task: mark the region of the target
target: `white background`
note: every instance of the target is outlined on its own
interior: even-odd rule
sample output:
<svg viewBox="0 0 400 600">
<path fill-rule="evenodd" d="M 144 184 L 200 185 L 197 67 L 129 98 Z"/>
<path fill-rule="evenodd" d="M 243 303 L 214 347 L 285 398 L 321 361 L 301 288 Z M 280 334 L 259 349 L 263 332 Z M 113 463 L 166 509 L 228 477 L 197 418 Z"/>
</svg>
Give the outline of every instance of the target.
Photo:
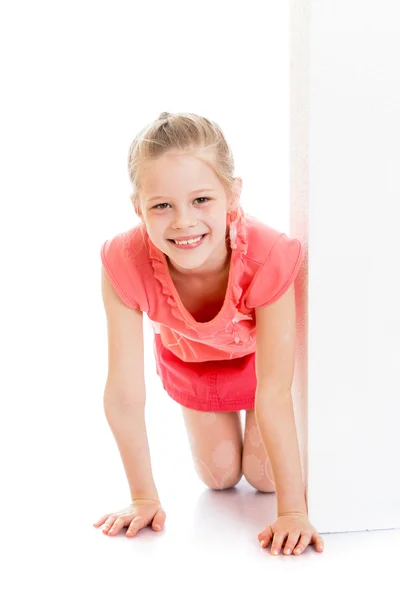
<svg viewBox="0 0 400 600">
<path fill-rule="evenodd" d="M 93 517 L 110 505 L 124 504 L 129 497 L 116 447 L 103 414 L 103 393 L 107 372 L 106 322 L 100 292 L 100 247 L 103 241 L 139 222 L 129 199 L 131 188 L 127 167 L 128 148 L 137 131 L 164 111 L 191 111 L 215 119 L 223 129 L 236 157 L 236 175 L 243 177 L 242 205 L 282 230 L 288 227 L 288 6 L 267 5 L 262 25 L 254 12 L 240 3 L 203 5 L 185 18 L 185 4 L 86 3 L 43 3 L 8 6 L 1 36 L 10 60 L 2 62 L 6 91 L 2 113 L 2 200 L 6 218 L 2 220 L 3 320 L 2 336 L 7 364 L 2 380 L 8 396 L 7 409 L 25 418 L 18 422 L 18 438 L 31 439 L 29 456 L 23 458 L 26 470 L 24 488 L 38 485 L 38 473 L 28 469 L 29 462 L 45 464 L 54 459 L 53 485 L 61 485 L 58 494 L 76 499 L 77 490 L 84 486 L 86 502 L 91 494 Z M 154 381 L 152 354 L 147 362 L 149 411 L 157 406 L 155 422 L 148 420 L 156 471 L 170 468 L 172 478 L 182 478 L 189 448 L 182 444 L 179 408 Z M 176 452 L 177 464 L 165 466 L 165 452 Z M 22 458 L 19 442 L 12 456 L 17 464 Z M 65 488 L 66 469 L 75 479 Z M 8 441 L 8 450 L 16 444 L 15 431 Z M 31 440 L 33 423 L 42 432 Z M 40 473 L 45 484 L 49 475 L 44 468 Z M 162 422 L 163 440 L 156 434 Z M 186 483 L 196 485 L 195 474 Z M 160 418 L 165 408 L 169 419 Z M 14 477 L 15 464 L 8 475 Z"/>
<path fill-rule="evenodd" d="M 103 513 L 121 509 L 129 502 L 129 491 L 119 454 L 102 409 L 107 365 L 106 323 L 100 293 L 100 247 L 104 240 L 138 223 L 129 199 L 131 190 L 127 169 L 127 151 L 136 132 L 163 111 L 200 113 L 220 123 L 236 157 L 236 175 L 243 177 L 242 205 L 270 225 L 289 233 L 289 2 L 94 2 L 82 0 L 75 2 L 10 2 L 2 4 L 0 24 L 1 76 L 1 210 L 0 239 L 2 282 L 1 306 L 2 400 L 1 438 L 3 532 L 7 561 L 3 585 L 9 585 L 7 599 L 38 590 L 43 598 L 83 597 L 150 591 L 150 597 L 168 589 L 178 597 L 201 597 L 206 594 L 254 594 L 280 586 L 289 564 L 297 566 L 292 589 L 297 592 L 301 578 L 310 586 L 307 560 L 319 560 L 318 572 L 324 575 L 324 559 L 311 548 L 301 557 L 275 557 L 273 566 L 258 545 L 256 534 L 274 518 L 274 495 L 255 494 L 251 487 L 241 483 L 239 504 L 232 503 L 229 495 L 212 500 L 194 470 L 179 405 L 167 397 L 155 375 L 150 338 L 146 336 L 147 422 L 154 477 L 167 514 L 167 527 L 162 536 L 146 530 L 136 539 L 108 538 L 91 526 Z M 391 152 L 375 181 L 376 217 L 394 236 L 399 229 L 387 213 L 398 197 L 398 168 Z M 396 116 L 388 99 L 381 96 L 379 110 L 368 115 L 378 137 L 380 118 Z M 355 13 L 365 7 L 370 11 L 365 31 L 374 26 L 377 3 L 352 2 Z M 352 172 L 335 171 L 337 192 L 349 187 Z M 385 383 L 388 412 L 381 429 L 381 442 L 385 443 L 393 389 Z M 366 169 L 358 168 L 358 181 L 375 167 L 379 153 L 375 145 Z M 382 315 L 393 326 L 393 295 Z M 331 536 L 330 548 L 340 555 L 342 539 Z M 370 487 L 385 485 L 385 479 L 371 477 Z M 347 203 L 347 215 L 361 208 L 361 200 L 356 209 Z M 382 464 L 374 464 L 374 474 L 381 473 Z M 345 14 L 349 3 L 338 2 Z M 380 32 L 382 40 L 388 38 L 385 27 Z M 398 420 L 389 432 L 396 435 Z M 352 198 L 361 190 L 354 184 Z M 322 123 L 331 123 L 326 112 Z M 399 337 L 391 333 L 393 346 Z M 358 146 L 351 155 L 356 161 Z"/>
</svg>

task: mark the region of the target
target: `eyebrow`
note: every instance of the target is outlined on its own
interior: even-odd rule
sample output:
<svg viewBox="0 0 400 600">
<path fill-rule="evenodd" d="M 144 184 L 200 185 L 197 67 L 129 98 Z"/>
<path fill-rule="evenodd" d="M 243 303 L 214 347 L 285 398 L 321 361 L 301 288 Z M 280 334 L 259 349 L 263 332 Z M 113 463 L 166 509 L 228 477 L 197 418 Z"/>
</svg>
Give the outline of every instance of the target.
<svg viewBox="0 0 400 600">
<path fill-rule="evenodd" d="M 189 195 L 202 192 L 210 192 L 210 191 L 214 192 L 216 191 L 212 188 L 203 188 L 201 189 L 193 190 Z M 154 196 L 147 200 L 147 202 L 149 202 L 160 199 L 168 199 L 168 197 L 164 196 Z"/>
</svg>

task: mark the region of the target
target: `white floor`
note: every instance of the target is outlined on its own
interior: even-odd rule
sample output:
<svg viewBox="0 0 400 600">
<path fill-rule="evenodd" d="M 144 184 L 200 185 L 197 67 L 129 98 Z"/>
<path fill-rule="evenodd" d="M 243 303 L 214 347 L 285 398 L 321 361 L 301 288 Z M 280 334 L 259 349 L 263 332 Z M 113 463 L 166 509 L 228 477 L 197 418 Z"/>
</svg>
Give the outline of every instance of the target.
<svg viewBox="0 0 400 600">
<path fill-rule="evenodd" d="M 81 393 L 67 407 L 65 401 L 51 409 L 52 400 L 43 400 L 27 418 L 18 420 L 18 406 L 14 410 L 15 423 L 19 423 L 20 442 L 13 440 L 3 452 L 5 485 L 2 492 L 3 524 L 1 536 L 2 556 L 1 597 L 7 600 L 35 597 L 43 599 L 134 598 L 160 598 L 171 595 L 175 598 L 325 598 L 380 597 L 398 598 L 400 594 L 399 574 L 400 562 L 400 530 L 331 534 L 323 534 L 326 550 L 319 554 L 311 546 L 300 556 L 273 556 L 259 545 L 256 534 L 275 518 L 275 494 L 258 493 L 243 478 L 236 488 L 216 492 L 205 487 L 195 472 L 179 406 L 171 400 L 150 398 L 146 419 L 155 480 L 167 517 L 164 530 L 158 534 L 147 527 L 131 539 L 125 538 L 125 529 L 112 538 L 91 525 L 104 513 L 121 509 L 129 503 L 129 491 L 116 445 L 102 411 L 102 400 L 83 403 Z"/>
</svg>

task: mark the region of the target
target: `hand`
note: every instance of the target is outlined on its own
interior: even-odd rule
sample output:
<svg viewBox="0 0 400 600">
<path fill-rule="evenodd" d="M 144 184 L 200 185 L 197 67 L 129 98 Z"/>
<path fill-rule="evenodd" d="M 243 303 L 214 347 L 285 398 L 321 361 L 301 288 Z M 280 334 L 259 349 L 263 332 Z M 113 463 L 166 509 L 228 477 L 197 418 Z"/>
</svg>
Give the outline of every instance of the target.
<svg viewBox="0 0 400 600">
<path fill-rule="evenodd" d="M 263 547 L 267 547 L 270 541 L 272 540 L 271 554 L 279 554 L 281 549 L 282 544 L 287 537 L 284 554 L 289 554 L 293 551 L 294 554 L 300 554 L 310 543 L 316 545 L 316 552 L 323 552 L 324 546 L 323 539 L 317 532 L 308 519 L 308 516 L 304 513 L 291 512 L 279 516 L 275 522 L 267 527 L 259 533 L 258 538 Z"/>
<path fill-rule="evenodd" d="M 140 529 L 145 527 L 151 523 L 154 530 L 159 531 L 163 528 L 166 518 L 166 514 L 160 504 L 159 500 L 153 499 L 139 499 L 133 499 L 131 504 L 126 508 L 116 513 L 109 513 L 100 518 L 93 526 L 98 527 L 104 523 L 102 530 L 104 534 L 114 535 L 125 526 L 129 526 L 126 535 L 128 537 L 133 537 Z"/>
</svg>

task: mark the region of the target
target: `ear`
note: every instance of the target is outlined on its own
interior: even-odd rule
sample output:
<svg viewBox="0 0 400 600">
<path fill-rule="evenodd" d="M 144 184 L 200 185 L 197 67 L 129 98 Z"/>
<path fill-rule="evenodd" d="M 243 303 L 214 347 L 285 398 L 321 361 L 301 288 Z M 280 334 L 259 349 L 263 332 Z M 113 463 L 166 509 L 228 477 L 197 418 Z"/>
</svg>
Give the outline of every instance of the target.
<svg viewBox="0 0 400 600">
<path fill-rule="evenodd" d="M 132 197 L 131 199 L 134 210 L 137 216 L 143 221 L 142 210 L 141 212 L 140 203 L 137 199 L 136 202 Z"/>
<path fill-rule="evenodd" d="M 234 211 L 237 208 L 240 201 L 240 197 L 242 189 L 242 180 L 240 177 L 236 177 L 234 181 L 233 187 L 233 191 L 230 198 L 229 211 L 230 212 Z"/>
<path fill-rule="evenodd" d="M 238 195 L 238 199 L 240 199 L 240 197 L 242 189 L 243 182 L 241 178 L 240 177 L 236 177 L 238 178 L 235 178 L 235 186 L 236 194 Z"/>
</svg>

